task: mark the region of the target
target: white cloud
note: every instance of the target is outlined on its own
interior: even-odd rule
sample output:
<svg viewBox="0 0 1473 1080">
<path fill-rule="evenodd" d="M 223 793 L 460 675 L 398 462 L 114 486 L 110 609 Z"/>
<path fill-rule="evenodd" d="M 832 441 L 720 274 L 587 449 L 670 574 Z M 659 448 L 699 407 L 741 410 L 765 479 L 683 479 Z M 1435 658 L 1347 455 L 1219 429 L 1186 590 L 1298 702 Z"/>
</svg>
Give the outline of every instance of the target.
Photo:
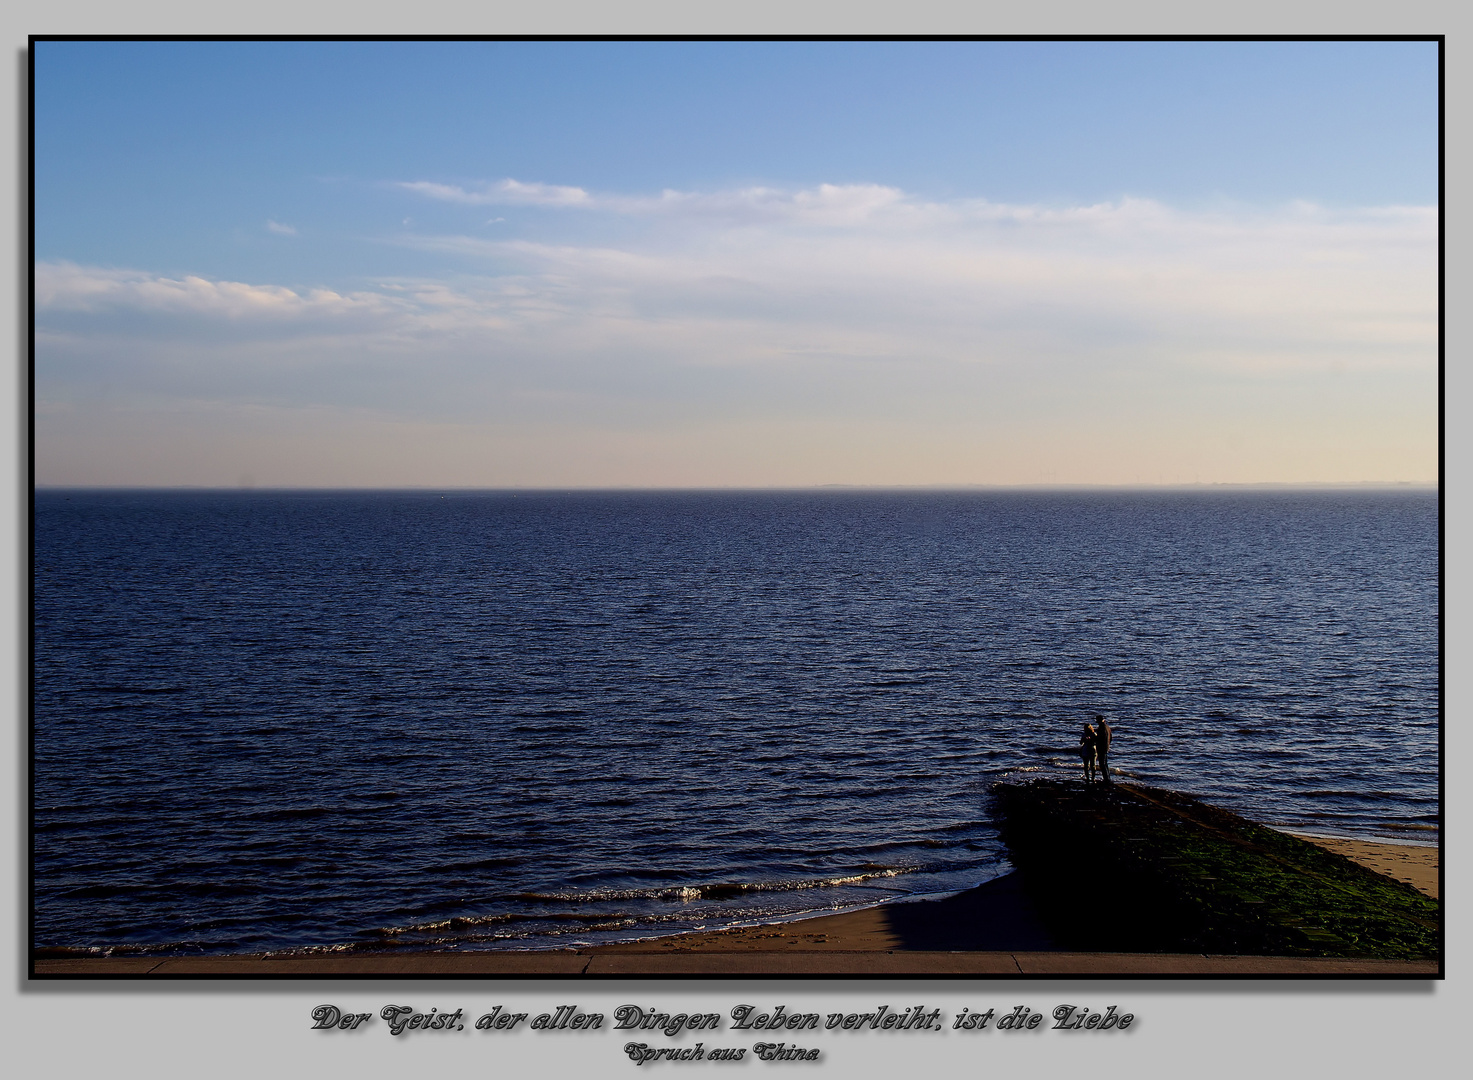
<svg viewBox="0 0 1473 1080">
<path fill-rule="evenodd" d="M 297 235 L 297 229 L 289 225 L 279 223 L 273 220 L 267 220 L 267 230 L 277 235 L 292 236 Z"/>
</svg>

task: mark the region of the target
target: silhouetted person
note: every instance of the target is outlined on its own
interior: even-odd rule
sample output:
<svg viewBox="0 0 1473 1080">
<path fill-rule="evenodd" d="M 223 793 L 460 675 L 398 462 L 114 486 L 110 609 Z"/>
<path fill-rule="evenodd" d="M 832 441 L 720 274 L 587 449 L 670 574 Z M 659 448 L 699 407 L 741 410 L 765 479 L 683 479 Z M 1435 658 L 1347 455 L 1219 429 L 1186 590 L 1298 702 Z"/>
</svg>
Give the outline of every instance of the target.
<svg viewBox="0 0 1473 1080">
<path fill-rule="evenodd" d="M 1112 729 L 1103 716 L 1096 716 L 1095 732 L 1096 762 L 1100 774 L 1106 783 L 1111 783 L 1108 765 L 1108 756 L 1112 735 Z"/>
<path fill-rule="evenodd" d="M 1096 770 L 1097 748 L 1097 734 L 1095 728 L 1086 722 L 1083 726 L 1083 733 L 1078 747 L 1083 764 L 1085 781 L 1088 782 L 1094 779 Z"/>
</svg>

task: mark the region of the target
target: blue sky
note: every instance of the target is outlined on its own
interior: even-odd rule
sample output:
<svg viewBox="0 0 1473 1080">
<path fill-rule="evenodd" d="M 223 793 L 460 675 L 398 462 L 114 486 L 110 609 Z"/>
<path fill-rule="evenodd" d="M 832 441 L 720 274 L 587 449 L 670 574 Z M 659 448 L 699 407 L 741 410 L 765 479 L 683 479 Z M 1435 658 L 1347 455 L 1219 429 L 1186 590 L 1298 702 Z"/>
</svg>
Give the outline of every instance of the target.
<svg viewBox="0 0 1473 1080">
<path fill-rule="evenodd" d="M 39 483 L 500 486 L 1115 483 L 1435 479 L 1437 67 L 1432 43 L 41 43 L 36 49 L 37 471 Z"/>
</svg>

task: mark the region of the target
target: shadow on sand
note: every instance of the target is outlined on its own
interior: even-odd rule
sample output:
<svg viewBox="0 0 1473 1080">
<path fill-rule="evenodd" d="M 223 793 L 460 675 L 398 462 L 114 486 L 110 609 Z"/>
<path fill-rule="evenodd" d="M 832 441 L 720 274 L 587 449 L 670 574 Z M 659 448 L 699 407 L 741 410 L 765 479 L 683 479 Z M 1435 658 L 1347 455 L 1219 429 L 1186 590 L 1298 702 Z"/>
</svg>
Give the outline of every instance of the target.
<svg viewBox="0 0 1473 1080">
<path fill-rule="evenodd" d="M 892 904 L 878 909 L 877 914 L 886 929 L 896 938 L 900 949 L 924 951 L 1045 951 L 1058 947 L 1038 915 L 1019 872 L 1014 872 L 952 897 L 939 900 Z"/>
</svg>

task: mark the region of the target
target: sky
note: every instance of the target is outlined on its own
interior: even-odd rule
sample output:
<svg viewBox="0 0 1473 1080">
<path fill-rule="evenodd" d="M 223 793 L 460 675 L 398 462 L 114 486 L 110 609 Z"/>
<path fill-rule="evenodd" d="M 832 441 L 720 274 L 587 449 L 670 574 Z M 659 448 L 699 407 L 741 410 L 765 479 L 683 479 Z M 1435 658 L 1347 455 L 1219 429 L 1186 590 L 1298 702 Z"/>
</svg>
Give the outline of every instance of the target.
<svg viewBox="0 0 1473 1080">
<path fill-rule="evenodd" d="M 786 487 L 796 486 L 1430 482 L 1437 480 L 1438 55 L 1431 42 L 456 42 L 444 43 L 38 42 L 34 51 L 35 478 L 38 485 L 266 487 Z"/>
</svg>

